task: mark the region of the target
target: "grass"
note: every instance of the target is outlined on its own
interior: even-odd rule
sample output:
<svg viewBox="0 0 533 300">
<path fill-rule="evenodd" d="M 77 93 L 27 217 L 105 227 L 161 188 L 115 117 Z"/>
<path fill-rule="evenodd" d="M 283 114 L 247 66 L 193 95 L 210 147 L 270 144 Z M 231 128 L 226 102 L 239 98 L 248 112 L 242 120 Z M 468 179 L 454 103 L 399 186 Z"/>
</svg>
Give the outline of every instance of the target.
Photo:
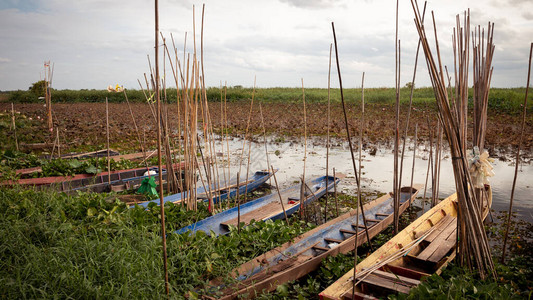
<svg viewBox="0 0 533 300">
<path fill-rule="evenodd" d="M 52 95 L 53 103 L 86 102 L 104 102 L 106 97 L 112 102 L 121 102 L 125 101 L 123 93 L 110 93 L 105 90 L 53 90 Z M 525 92 L 525 88 L 492 88 L 489 97 L 489 108 L 510 113 L 519 113 Z M 301 102 L 301 88 L 278 88 L 256 88 L 255 99 L 260 101 L 292 103 Z M 390 104 L 395 103 L 395 90 L 391 88 L 366 88 L 365 93 L 365 99 L 367 103 Z M 251 99 L 252 88 L 243 88 L 238 86 L 227 88 L 227 101 L 242 101 Z M 413 102 L 417 107 L 429 102 L 434 103 L 433 89 L 428 87 L 414 89 Z M 29 91 L 10 91 L 8 102 L 25 103 L 39 102 L 38 97 Z M 306 96 L 306 101 L 310 103 L 327 103 L 327 89 L 319 88 L 308 88 L 305 90 Z M 350 103 L 360 101 L 361 89 L 353 88 L 344 90 L 345 100 Z M 139 90 L 127 90 L 128 99 L 133 102 L 146 102 L 143 92 Z M 221 89 L 212 87 L 207 89 L 207 96 L 210 101 L 220 101 Z M 402 105 L 409 103 L 410 93 L 409 88 L 402 88 L 400 93 Z M 340 102 L 340 89 L 331 89 L 331 102 Z M 176 89 L 167 89 L 167 101 L 176 102 Z M 470 89 L 469 98 L 472 99 L 472 89 Z M 533 104 L 529 104 L 529 109 L 533 108 Z M 533 99 L 531 94 L 529 99 Z"/>
</svg>

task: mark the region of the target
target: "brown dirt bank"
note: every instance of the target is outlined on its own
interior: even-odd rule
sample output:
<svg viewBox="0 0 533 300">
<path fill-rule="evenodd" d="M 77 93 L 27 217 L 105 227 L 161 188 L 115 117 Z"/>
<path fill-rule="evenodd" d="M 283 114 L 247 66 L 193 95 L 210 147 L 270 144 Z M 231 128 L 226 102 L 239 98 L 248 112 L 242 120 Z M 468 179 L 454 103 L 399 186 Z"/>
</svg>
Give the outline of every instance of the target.
<svg viewBox="0 0 533 300">
<path fill-rule="evenodd" d="M 53 104 L 54 123 L 60 128 L 62 142 L 66 141 L 73 147 L 98 148 L 105 144 L 106 139 L 105 122 L 105 103 L 74 103 L 70 104 Z M 303 120 L 303 105 L 291 103 L 261 103 L 267 132 L 274 134 L 289 136 L 302 136 L 304 131 Z M 514 151 L 519 140 L 521 116 L 489 111 L 486 142 L 487 148 L 505 152 Z M 395 113 L 393 105 L 372 104 L 365 107 L 365 139 L 372 143 L 389 144 L 394 136 Z M 126 103 L 114 103 L 109 105 L 110 111 L 111 144 L 119 150 L 136 148 L 136 136 L 133 123 Z M 16 104 L 15 109 L 34 120 L 33 126 L 18 129 L 18 135 L 28 135 L 26 139 L 35 142 L 50 141 L 50 136 L 45 127 L 45 122 L 35 121 L 38 117 L 45 118 L 45 109 L 42 104 Z M 322 103 L 307 104 L 307 132 L 311 135 L 325 135 L 327 131 L 327 105 Z M 227 104 L 229 130 L 233 135 L 245 131 L 250 106 L 250 102 L 234 102 Z M 147 141 L 151 144 L 155 145 L 155 122 L 149 107 L 145 104 L 135 103 L 131 105 L 138 125 L 141 131 L 145 131 Z M 435 111 L 416 108 L 412 111 L 410 135 L 414 135 L 414 123 L 419 125 L 419 141 L 428 140 L 428 128 L 427 118 L 431 119 L 429 127 L 435 129 L 437 120 Z M 331 131 L 333 136 L 345 136 L 343 112 L 340 104 L 331 105 Z M 350 106 L 348 114 L 351 131 L 355 135 L 359 129 L 360 107 Z M 530 151 L 533 143 L 533 117 L 529 115 L 526 127 L 523 150 Z M 250 128 L 255 133 L 262 133 L 261 121 L 258 105 L 254 105 Z M 215 128 L 219 128 L 221 123 L 220 103 L 210 103 L 210 112 Z M 177 109 L 175 104 L 169 107 L 170 128 L 177 129 Z M 11 110 L 10 103 L 0 103 L 0 111 Z M 402 129 L 405 121 L 407 107 L 402 107 Z"/>
</svg>

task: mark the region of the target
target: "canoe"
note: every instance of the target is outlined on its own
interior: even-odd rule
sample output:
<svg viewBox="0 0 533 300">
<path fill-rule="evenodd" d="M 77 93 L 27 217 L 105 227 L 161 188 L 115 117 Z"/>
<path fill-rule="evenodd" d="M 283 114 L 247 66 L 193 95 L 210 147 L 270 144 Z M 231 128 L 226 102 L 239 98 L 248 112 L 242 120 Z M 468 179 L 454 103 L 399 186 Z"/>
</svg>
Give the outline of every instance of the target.
<svg viewBox="0 0 533 300">
<path fill-rule="evenodd" d="M 261 221 L 283 219 L 285 214 L 282 207 L 278 193 L 276 192 L 240 205 L 240 221 L 249 224 L 251 220 Z M 229 233 L 229 226 L 237 226 L 238 218 L 238 207 L 232 208 L 188 226 L 180 229 L 175 232 L 179 234 L 187 232 L 193 233 L 201 230 L 209 235 L 212 231 L 216 236 Z M 328 185 L 326 189 L 326 175 L 306 181 L 307 186 L 305 204 L 307 204 L 319 198 L 334 186 L 334 177 L 330 176 L 327 177 Z M 296 184 L 280 192 L 282 198 L 284 203 L 285 213 L 289 216 L 298 210 L 300 203 L 300 196 L 301 184 Z M 337 177 L 337 184 L 339 180 Z"/>
<path fill-rule="evenodd" d="M 78 174 L 71 176 L 58 176 L 35 178 L 20 179 L 15 181 L 7 181 L 0 184 L 3 185 L 17 185 L 34 186 L 40 189 L 49 187 L 54 188 L 60 191 L 84 190 L 88 191 L 92 190 L 100 192 L 106 191 L 110 191 L 108 184 L 110 180 L 112 184 L 118 185 L 122 182 L 126 183 L 127 181 L 139 179 L 147 170 L 146 167 L 137 168 L 107 172 L 102 172 L 95 175 L 93 174 Z M 184 162 L 172 165 L 178 170 L 184 168 L 185 164 Z M 148 169 L 158 169 L 158 167 L 153 166 Z M 166 170 L 164 170 L 162 174 L 166 174 Z"/>
<path fill-rule="evenodd" d="M 377 299 L 392 293 L 403 293 L 408 294 L 411 288 L 416 287 L 420 282 L 421 278 L 433 274 L 440 274 L 445 266 L 455 258 L 456 252 L 457 211 L 458 207 L 457 194 L 455 193 L 439 203 L 420 217 L 399 233 L 388 242 L 365 259 L 356 266 L 357 276 L 357 284 L 355 290 L 355 299 Z M 352 299 L 353 291 L 353 269 L 319 294 L 320 299 Z M 487 217 L 492 201 L 492 191 L 489 185 L 485 189 L 483 219 Z"/>
<path fill-rule="evenodd" d="M 205 188 L 200 186 L 196 190 L 196 197 L 198 201 L 208 200 L 208 192 L 210 192 L 214 195 L 213 200 L 214 203 L 218 203 L 218 201 L 236 196 L 237 190 L 237 179 L 236 177 L 229 180 L 227 184 L 222 179 L 220 185 L 214 184 Z M 246 192 L 250 192 L 256 189 L 264 183 L 271 177 L 273 173 L 269 171 L 259 171 L 249 178 L 247 182 L 241 181 L 238 188 L 240 196 Z M 187 192 L 173 194 L 165 197 L 164 198 L 164 203 L 170 202 L 175 203 L 180 203 L 189 197 Z M 159 199 L 153 200 L 135 204 L 146 208 L 151 203 L 161 204 Z"/>
<path fill-rule="evenodd" d="M 263 292 L 273 291 L 279 285 L 289 281 L 298 279 L 317 269 L 326 257 L 348 252 L 353 250 L 355 246 L 355 229 L 358 225 L 358 245 L 365 243 L 367 239 L 362 213 L 359 214 L 358 223 L 356 209 L 352 210 L 284 244 L 249 261 L 233 271 L 233 277 L 238 281 L 233 286 L 227 287 L 218 292 L 222 295 L 221 299 L 233 299 L 239 297 L 252 298 Z M 372 238 L 388 227 L 393 221 L 393 197 L 391 192 L 364 205 L 364 214 L 367 222 L 369 237 Z M 402 214 L 416 197 L 422 186 L 417 185 L 412 188 L 408 187 L 401 188 L 400 208 Z M 211 285 L 216 285 L 221 280 L 214 280 Z"/>
<path fill-rule="evenodd" d="M 67 184 L 67 190 L 64 185 L 62 187 L 63 191 L 68 194 L 74 194 L 79 191 L 100 193 L 113 191 L 117 192 L 136 189 L 139 188 L 143 180 L 151 176 L 157 183 L 159 178 L 159 174 L 149 175 L 145 175 L 148 169 L 145 168 L 137 170 L 132 170 L 128 172 L 121 173 L 121 178 L 117 180 L 94 183 L 96 181 L 89 179 L 78 180 L 77 183 L 82 185 L 73 188 L 71 183 Z M 166 183 L 168 173 L 164 167 L 162 171 L 163 182 Z M 158 172 L 158 167 L 152 167 L 148 170 Z M 178 169 L 175 173 L 176 178 L 178 178 L 178 172 L 182 172 Z M 176 165 L 173 167 L 180 167 Z"/>
<path fill-rule="evenodd" d="M 141 152 L 126 154 L 119 155 L 118 152 L 114 153 L 110 153 L 110 159 L 115 161 L 126 160 L 133 160 L 143 158 L 146 154 L 146 160 L 152 156 L 157 153 L 157 149 L 152 151 L 149 151 L 145 153 Z M 16 174 L 23 176 L 42 172 L 42 167 L 38 166 L 39 167 L 34 167 L 15 170 Z M 72 157 L 68 155 L 60 157 L 68 159 L 73 158 L 87 158 L 85 157 Z M 104 158 L 107 154 L 107 150 L 101 150 L 105 152 Z M 172 150 L 171 153 L 177 152 L 177 150 Z M 93 176 L 90 173 L 89 176 Z M 101 155 L 97 157 L 102 157 Z M 74 155 L 76 154 L 71 154 Z"/>
</svg>

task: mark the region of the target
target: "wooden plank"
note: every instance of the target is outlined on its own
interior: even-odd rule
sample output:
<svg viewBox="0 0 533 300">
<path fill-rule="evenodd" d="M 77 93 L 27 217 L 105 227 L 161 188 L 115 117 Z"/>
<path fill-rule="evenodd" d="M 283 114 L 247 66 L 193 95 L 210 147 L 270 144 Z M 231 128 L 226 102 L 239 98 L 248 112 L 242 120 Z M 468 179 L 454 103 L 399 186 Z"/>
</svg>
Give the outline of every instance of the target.
<svg viewBox="0 0 533 300">
<path fill-rule="evenodd" d="M 402 283 L 404 285 L 413 287 L 418 285 L 421 282 L 419 280 L 411 278 L 397 274 L 380 270 L 375 270 L 375 271 L 371 273 L 380 277 L 398 281 Z"/>
<path fill-rule="evenodd" d="M 382 216 L 386 217 L 390 215 L 390 214 L 381 213 L 377 213 L 375 214 L 377 218 L 377 216 Z"/>
<path fill-rule="evenodd" d="M 356 233 L 355 231 L 346 229 L 340 229 L 341 234 L 342 233 L 351 234 L 355 235 Z"/>
<path fill-rule="evenodd" d="M 419 280 L 423 277 L 431 276 L 430 275 L 430 274 L 416 270 L 409 268 L 387 264 L 382 269 L 389 270 L 394 273 L 402 276 Z"/>
<path fill-rule="evenodd" d="M 448 215 L 444 217 L 434 226 L 436 226 L 434 230 L 425 238 L 426 241 L 431 242 L 436 238 L 454 221 L 456 221 L 456 219 L 449 215 Z"/>
<path fill-rule="evenodd" d="M 433 256 L 432 261 L 435 261 L 438 257 L 442 258 L 446 253 L 454 247 L 456 241 L 447 241 L 447 239 L 450 235 L 456 228 L 452 227 L 448 227 L 427 246 L 422 252 L 417 255 L 417 259 L 426 260 Z M 438 253 L 434 257 L 433 255 L 438 249 Z"/>
<path fill-rule="evenodd" d="M 393 279 L 389 277 L 383 277 L 373 273 L 377 272 L 375 271 L 362 280 L 362 283 L 369 285 L 370 290 L 374 287 L 380 288 L 385 290 L 408 294 L 412 286 L 407 286 L 403 284 L 395 278 Z M 363 286 L 363 293 L 366 290 Z"/>
<path fill-rule="evenodd" d="M 312 249 L 324 251 L 328 251 L 331 249 L 329 248 L 318 246 L 313 246 Z"/>
<path fill-rule="evenodd" d="M 363 229 L 367 228 L 364 225 L 352 223 L 351 225 L 354 227 L 358 227 Z M 369 224 L 367 225 L 369 229 L 377 224 L 378 223 L 372 223 L 374 224 Z"/>
<path fill-rule="evenodd" d="M 430 256 L 429 256 L 427 260 L 432 262 L 437 263 L 446 256 L 447 253 L 454 248 L 455 248 L 456 242 L 454 241 L 449 241 L 447 240 L 443 242 L 437 250 L 433 252 L 434 253 Z"/>
<path fill-rule="evenodd" d="M 336 239 L 332 238 L 324 238 L 325 241 L 333 243 L 337 243 L 339 244 L 343 242 L 343 240 Z"/>
<path fill-rule="evenodd" d="M 370 222 L 378 223 L 382 221 L 380 220 L 368 218 L 366 218 L 367 223 Z"/>
<path fill-rule="evenodd" d="M 373 296 L 358 292 L 352 293 L 352 290 L 351 290 L 342 295 L 341 299 L 346 300 L 350 300 L 354 299 L 363 300 L 369 299 L 370 300 L 377 300 L 378 298 L 373 297 Z M 354 294 L 356 295 L 353 295 Z"/>
</svg>

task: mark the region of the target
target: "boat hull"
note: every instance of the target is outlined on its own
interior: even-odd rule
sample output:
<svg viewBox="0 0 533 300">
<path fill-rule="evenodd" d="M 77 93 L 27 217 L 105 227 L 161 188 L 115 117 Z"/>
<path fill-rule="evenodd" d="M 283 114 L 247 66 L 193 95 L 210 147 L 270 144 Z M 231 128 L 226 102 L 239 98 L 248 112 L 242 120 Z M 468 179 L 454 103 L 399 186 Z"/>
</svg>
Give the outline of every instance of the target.
<svg viewBox="0 0 533 300">
<path fill-rule="evenodd" d="M 440 274 L 445 266 L 455 258 L 456 240 L 455 232 L 457 221 L 457 194 L 453 194 L 425 213 L 377 250 L 356 266 L 356 270 L 358 281 L 355 292 L 355 299 L 375 299 L 375 297 L 385 297 L 388 293 L 395 292 L 408 293 L 410 289 L 418 284 L 421 278 L 434 274 Z M 341 299 L 352 298 L 353 290 L 353 276 L 354 270 L 352 269 L 325 290 L 319 294 L 320 299 Z M 490 186 L 487 186 L 483 215 L 483 220 L 487 216 L 492 200 L 492 192 Z M 375 274 L 367 271 L 376 269 Z M 401 255 L 401 250 L 407 253 Z"/>
<path fill-rule="evenodd" d="M 234 277 L 240 282 L 224 289 L 222 299 L 234 299 L 238 297 L 252 298 L 263 292 L 272 291 L 279 285 L 289 281 L 298 279 L 317 269 L 326 257 L 349 252 L 355 248 L 355 234 L 349 232 L 354 230 L 354 224 L 359 218 L 358 247 L 367 241 L 362 214 L 356 217 L 356 210 L 352 210 L 308 232 L 281 246 L 263 254 L 244 264 L 234 271 Z M 393 223 L 393 196 L 389 193 L 364 205 L 365 216 L 367 220 L 368 235 L 371 239 Z M 417 186 L 412 189 L 408 188 L 402 188 L 400 212 L 404 212 L 414 199 L 421 187 Z M 335 240 L 339 241 L 338 245 L 331 245 Z M 378 224 L 374 221 L 379 219 Z M 212 285 L 218 283 L 213 281 Z"/>
</svg>

